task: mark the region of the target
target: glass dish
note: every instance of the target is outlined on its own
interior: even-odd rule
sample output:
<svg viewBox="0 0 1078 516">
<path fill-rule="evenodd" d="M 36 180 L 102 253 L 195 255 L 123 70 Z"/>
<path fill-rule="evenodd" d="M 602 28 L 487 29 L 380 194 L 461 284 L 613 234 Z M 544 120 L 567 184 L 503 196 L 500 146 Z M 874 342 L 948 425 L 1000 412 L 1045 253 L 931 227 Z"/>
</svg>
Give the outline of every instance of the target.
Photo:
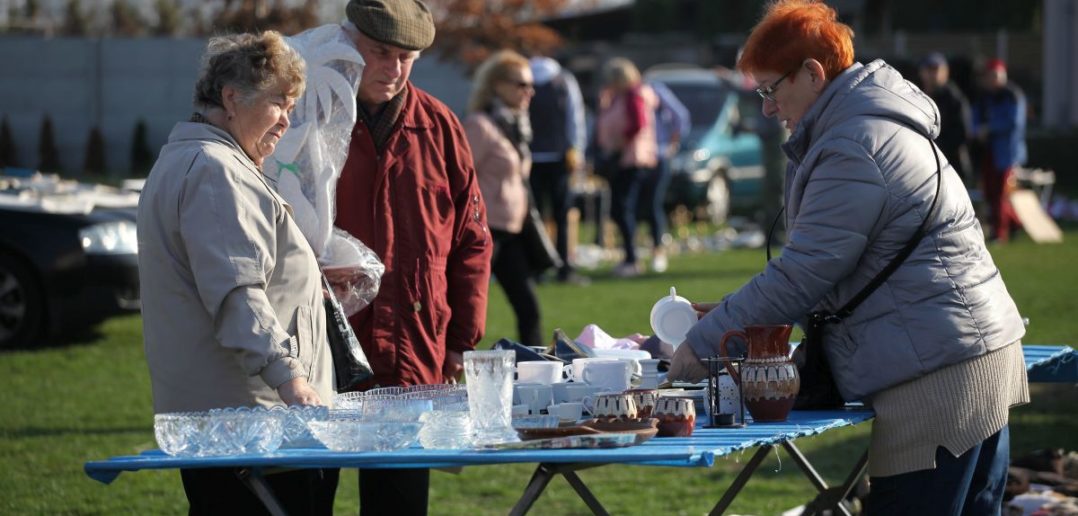
<svg viewBox="0 0 1078 516">
<path fill-rule="evenodd" d="M 166 413 L 155 415 L 155 437 L 163 452 L 175 456 L 206 456 L 271 453 L 280 447 L 284 437 L 284 417 L 264 408 L 230 408 L 199 412 Z"/>
<path fill-rule="evenodd" d="M 433 410 L 433 404 L 431 400 L 423 399 L 401 399 L 390 399 L 364 400 L 360 410 L 363 419 L 367 420 L 389 422 L 407 422 L 411 423 L 418 422 L 422 414 Z"/>
<path fill-rule="evenodd" d="M 390 451 L 406 448 L 415 442 L 423 423 L 413 423 L 370 421 L 358 419 L 330 419 L 325 421 L 312 421 L 307 424 L 315 437 L 330 450 L 345 452 Z"/>
<path fill-rule="evenodd" d="M 425 449 L 464 449 L 474 447 L 474 431 L 470 415 L 467 411 L 442 411 L 437 410 L 421 415 L 423 426 L 419 433 L 419 442 Z"/>
</svg>

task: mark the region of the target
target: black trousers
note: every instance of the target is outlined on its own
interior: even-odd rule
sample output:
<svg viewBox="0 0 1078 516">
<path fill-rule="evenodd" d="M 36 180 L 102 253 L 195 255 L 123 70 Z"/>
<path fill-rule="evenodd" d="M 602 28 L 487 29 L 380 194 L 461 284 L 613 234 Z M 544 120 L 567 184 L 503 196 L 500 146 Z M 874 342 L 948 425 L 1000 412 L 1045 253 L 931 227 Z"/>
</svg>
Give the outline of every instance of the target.
<svg viewBox="0 0 1078 516">
<path fill-rule="evenodd" d="M 359 472 L 360 516 L 425 516 L 427 512 L 429 489 L 430 469 L 361 469 Z"/>
<path fill-rule="evenodd" d="M 492 261 L 492 272 L 505 293 L 515 314 L 520 342 L 528 346 L 542 346 L 543 342 L 540 321 L 541 317 L 539 304 L 532 272 L 527 262 L 525 246 L 521 234 L 514 234 L 495 229 L 490 229 L 495 243 Z"/>
<path fill-rule="evenodd" d="M 568 253 L 568 212 L 572 205 L 572 193 L 570 189 L 570 172 L 565 161 L 561 160 L 557 162 L 542 162 L 533 163 L 530 178 L 530 184 L 537 208 L 543 217 L 552 217 L 555 223 L 557 234 L 555 240 L 555 245 L 558 253 L 565 264 L 559 274 L 563 278 L 570 274 L 571 268 Z"/>
<path fill-rule="evenodd" d="M 190 507 L 189 515 L 263 515 L 268 513 L 264 505 L 251 490 L 241 482 L 237 474 L 239 470 L 235 468 L 202 468 L 198 469 L 180 469 L 181 477 Z M 334 499 L 339 477 L 339 469 L 309 469 L 270 474 L 264 477 L 270 490 L 288 515 L 332 515 Z"/>
</svg>

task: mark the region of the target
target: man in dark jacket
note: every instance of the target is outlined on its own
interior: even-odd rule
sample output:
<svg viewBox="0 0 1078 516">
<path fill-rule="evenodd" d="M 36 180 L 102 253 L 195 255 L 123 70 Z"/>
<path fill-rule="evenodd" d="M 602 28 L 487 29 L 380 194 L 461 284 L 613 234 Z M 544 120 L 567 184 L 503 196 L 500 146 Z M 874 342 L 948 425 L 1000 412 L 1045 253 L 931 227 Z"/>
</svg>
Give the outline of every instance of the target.
<svg viewBox="0 0 1078 516">
<path fill-rule="evenodd" d="M 962 92 L 949 78 L 949 67 L 946 59 L 941 53 L 932 53 L 925 57 L 920 64 L 919 71 L 923 90 L 937 105 L 941 118 L 941 127 L 939 136 L 935 140 L 947 160 L 962 177 L 968 188 L 976 185 L 976 179 L 970 159 L 968 145 L 972 135 L 970 107 L 969 102 Z"/>
<path fill-rule="evenodd" d="M 351 36 L 365 63 L 357 97 L 358 119 L 352 132 L 347 159 L 337 184 L 337 225 L 359 239 L 378 254 L 386 268 L 378 295 L 370 305 L 349 319 L 376 374 L 368 387 L 441 383 L 459 378 L 463 369 L 463 352 L 474 348 L 484 332 L 492 246 L 471 153 L 461 123 L 445 105 L 407 81 L 415 58 L 433 42 L 435 29 L 430 11 L 419 0 L 350 0 L 346 14 L 357 29 Z M 361 470 L 360 475 L 361 512 L 365 514 L 426 514 L 429 470 Z"/>
<path fill-rule="evenodd" d="M 530 146 L 533 161 L 530 182 L 537 208 L 544 217 L 552 216 L 556 227 L 556 248 L 564 264 L 557 273 L 557 281 L 587 284 L 587 279 L 574 273 L 569 251 L 568 214 L 573 202 L 571 176 L 581 164 L 586 141 L 583 100 L 579 86 L 573 74 L 552 58 L 537 56 L 529 60 L 535 83 L 535 93 L 530 104 L 529 113 L 533 136 Z"/>
</svg>

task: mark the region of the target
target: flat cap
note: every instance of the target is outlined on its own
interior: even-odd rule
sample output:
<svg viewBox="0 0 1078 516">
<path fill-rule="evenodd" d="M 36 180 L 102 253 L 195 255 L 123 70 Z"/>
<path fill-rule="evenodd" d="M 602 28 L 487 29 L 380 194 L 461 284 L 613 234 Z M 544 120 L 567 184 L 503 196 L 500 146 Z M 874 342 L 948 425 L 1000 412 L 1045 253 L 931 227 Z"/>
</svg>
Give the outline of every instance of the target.
<svg viewBox="0 0 1078 516">
<path fill-rule="evenodd" d="M 346 8 L 347 17 L 363 34 L 380 42 L 409 50 L 424 50 L 432 44 L 435 34 L 435 27 L 430 9 L 418 0 L 350 0 Z"/>
</svg>

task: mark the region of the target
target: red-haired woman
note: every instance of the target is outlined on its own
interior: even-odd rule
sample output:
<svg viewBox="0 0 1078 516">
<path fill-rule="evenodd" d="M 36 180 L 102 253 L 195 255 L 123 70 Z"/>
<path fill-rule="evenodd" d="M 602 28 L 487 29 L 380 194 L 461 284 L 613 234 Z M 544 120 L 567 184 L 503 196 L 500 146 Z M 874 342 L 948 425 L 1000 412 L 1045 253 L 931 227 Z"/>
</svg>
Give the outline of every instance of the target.
<svg viewBox="0 0 1078 516">
<path fill-rule="evenodd" d="M 985 245 L 983 233 L 960 177 L 929 140 L 939 134 L 939 111 L 930 99 L 885 62 L 854 63 L 851 31 L 826 4 L 807 0 L 783 0 L 773 3 L 749 37 L 738 67 L 756 80 L 765 115 L 778 118 L 792 133 L 783 149 L 788 157 L 785 198 L 788 242 L 780 255 L 749 283 L 717 304 L 698 304 L 702 317 L 674 356 L 670 379 L 698 380 L 707 373 L 697 358 L 717 354 L 713 346 L 726 330 L 757 324 L 806 323 L 811 312 L 837 313 L 879 276 L 883 281 L 854 309 L 822 326 L 822 344 L 839 390 L 846 400 L 863 400 L 876 411 L 868 459 L 873 489 L 867 505 L 871 514 L 998 514 L 1008 472 L 1008 408 L 1028 401 L 1028 388 L 1020 342 L 1025 326 Z M 880 273 L 893 261 L 900 264 L 890 275 Z M 902 260 L 900 251 L 912 241 L 911 253 Z"/>
</svg>

